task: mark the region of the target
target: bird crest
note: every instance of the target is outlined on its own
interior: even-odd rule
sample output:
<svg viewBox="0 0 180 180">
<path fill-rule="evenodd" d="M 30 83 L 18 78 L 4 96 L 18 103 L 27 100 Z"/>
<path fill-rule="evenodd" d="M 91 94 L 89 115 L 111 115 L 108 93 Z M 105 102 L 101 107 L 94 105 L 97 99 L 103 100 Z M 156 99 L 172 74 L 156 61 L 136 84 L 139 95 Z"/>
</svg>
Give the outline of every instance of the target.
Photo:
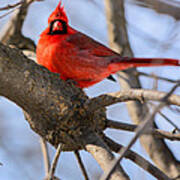
<svg viewBox="0 0 180 180">
<path fill-rule="evenodd" d="M 56 8 L 49 17 L 48 19 L 48 23 L 49 23 L 55 20 L 62 20 L 66 22 L 67 23 L 68 23 L 68 19 L 66 15 L 66 13 L 64 9 L 64 6 L 62 6 L 62 2 L 60 1 Z"/>
</svg>

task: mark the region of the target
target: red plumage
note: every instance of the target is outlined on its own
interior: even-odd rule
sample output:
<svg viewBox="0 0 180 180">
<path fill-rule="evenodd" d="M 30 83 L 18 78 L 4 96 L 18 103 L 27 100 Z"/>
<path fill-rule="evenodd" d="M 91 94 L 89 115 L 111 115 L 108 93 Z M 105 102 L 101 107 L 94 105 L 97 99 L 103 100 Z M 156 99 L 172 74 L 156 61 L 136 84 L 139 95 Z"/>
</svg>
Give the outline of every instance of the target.
<svg viewBox="0 0 180 180">
<path fill-rule="evenodd" d="M 65 12 L 63 7 L 61 7 L 61 1 L 57 7 L 54 11 L 50 16 L 48 20 L 49 25 L 42 33 L 39 41 L 37 47 L 37 62 L 47 68 L 51 71 L 60 74 L 60 78 L 64 80 L 71 79 L 77 82 L 77 86 L 83 88 L 88 87 L 94 84 L 99 82 L 110 75 L 117 72 L 117 71 L 126 69 L 132 67 L 140 67 L 166 65 L 180 66 L 180 62 L 179 60 L 159 58 L 132 58 L 122 57 L 118 54 L 87 36 L 80 32 L 72 28 L 68 24 L 68 19 Z"/>
</svg>

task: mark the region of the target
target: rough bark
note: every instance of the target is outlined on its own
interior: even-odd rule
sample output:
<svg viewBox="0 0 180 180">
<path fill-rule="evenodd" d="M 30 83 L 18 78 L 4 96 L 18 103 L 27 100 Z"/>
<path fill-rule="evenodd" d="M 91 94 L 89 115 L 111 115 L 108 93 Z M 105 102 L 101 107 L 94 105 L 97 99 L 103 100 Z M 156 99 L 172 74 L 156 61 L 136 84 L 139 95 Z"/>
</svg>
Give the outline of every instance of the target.
<svg viewBox="0 0 180 180">
<path fill-rule="evenodd" d="M 33 130 L 34 130 L 56 147 L 60 142 L 65 143 L 69 142 L 69 140 L 73 141 L 73 135 L 75 132 L 79 133 L 84 126 L 89 127 L 93 125 L 94 128 L 101 120 L 105 119 L 105 109 L 100 109 L 99 112 L 91 114 L 90 111 L 87 115 L 83 108 L 83 104 L 88 98 L 83 92 L 82 90 L 74 86 L 70 83 L 66 83 L 62 80 L 59 79 L 59 75 L 50 72 L 46 69 L 34 63 L 33 61 L 29 60 L 16 49 L 6 47 L 1 44 L 0 47 L 0 95 L 4 96 L 11 100 L 26 111 L 29 122 Z M 98 125 L 99 129 L 103 128 L 104 126 L 103 123 Z M 79 142 L 78 144 L 74 143 L 77 149 L 79 146 Z M 98 131 L 96 128 L 93 130 Z M 67 135 L 67 134 L 69 134 L 69 139 Z"/>
</svg>

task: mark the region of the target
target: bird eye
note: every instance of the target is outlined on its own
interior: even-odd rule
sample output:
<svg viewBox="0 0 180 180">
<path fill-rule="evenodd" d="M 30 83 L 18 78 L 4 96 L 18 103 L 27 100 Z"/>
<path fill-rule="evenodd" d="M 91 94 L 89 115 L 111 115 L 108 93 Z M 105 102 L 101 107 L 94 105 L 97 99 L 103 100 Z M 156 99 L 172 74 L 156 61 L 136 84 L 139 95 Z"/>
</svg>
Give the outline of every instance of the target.
<svg viewBox="0 0 180 180">
<path fill-rule="evenodd" d="M 53 35 L 54 34 L 66 34 L 67 32 L 67 25 L 65 21 L 61 20 L 55 20 L 51 22 L 50 25 L 50 29 L 49 34 Z"/>
</svg>

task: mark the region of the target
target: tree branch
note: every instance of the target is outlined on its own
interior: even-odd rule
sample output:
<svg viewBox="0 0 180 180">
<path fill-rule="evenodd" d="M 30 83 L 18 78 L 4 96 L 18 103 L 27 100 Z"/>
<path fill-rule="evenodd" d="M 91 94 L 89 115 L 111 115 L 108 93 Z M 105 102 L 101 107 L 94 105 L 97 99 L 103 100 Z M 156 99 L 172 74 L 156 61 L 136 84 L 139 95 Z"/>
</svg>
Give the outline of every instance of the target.
<svg viewBox="0 0 180 180">
<path fill-rule="evenodd" d="M 23 36 L 22 33 L 22 27 L 27 14 L 28 9 L 31 3 L 35 1 L 36 0 L 24 0 L 23 2 L 22 0 L 22 5 L 18 8 L 14 10 L 13 14 L 10 21 L 5 25 L 1 31 L 0 37 L 0 41 L 4 44 L 10 45 L 8 44 L 10 44 L 15 46 L 20 49 L 27 49 L 33 51 L 35 51 L 35 43 L 29 38 Z"/>
<path fill-rule="evenodd" d="M 47 144 L 46 142 L 41 136 L 40 139 L 41 148 L 43 156 L 45 168 L 45 174 L 47 177 L 49 172 L 50 166 L 50 160 Z"/>
<path fill-rule="evenodd" d="M 97 134 L 91 133 L 93 134 L 88 134 L 88 136 L 84 138 L 87 139 L 88 142 L 86 146 L 86 150 L 91 153 L 103 170 L 104 172 L 108 170 L 109 166 L 113 161 L 114 160 L 114 156 L 111 152 L 111 151 L 107 145 L 103 142 L 101 138 L 96 135 Z M 118 180 L 118 179 L 122 180 L 126 180 L 130 178 L 128 176 L 120 166 L 121 165 L 118 165 L 112 175 L 110 179 Z"/>
<path fill-rule="evenodd" d="M 169 180 L 169 177 L 165 174 L 159 169 L 155 166 L 149 162 L 141 156 L 135 152 L 131 150 L 128 150 L 128 151 L 125 156 L 125 158 L 129 159 L 130 160 L 135 163 L 140 167 L 151 174 L 151 175 L 155 177 L 159 180 Z M 123 148 L 124 148 L 123 146 L 113 141 L 109 138 L 105 136 L 104 135 L 104 140 L 111 149 L 112 150 L 117 153 Z"/>
<path fill-rule="evenodd" d="M 11 9 L 20 5 L 23 3 L 23 0 L 21 0 L 21 1 L 14 4 L 10 4 L 12 5 L 8 4 L 8 5 L 4 7 L 0 7 L 0 11 L 7 10 Z"/>
<path fill-rule="evenodd" d="M 106 171 L 105 172 L 101 179 L 104 180 L 108 180 L 111 176 L 115 169 L 118 164 L 122 161 L 123 157 L 125 157 L 126 154 L 138 139 L 144 132 L 146 132 L 149 125 L 150 124 L 152 124 L 154 119 L 155 114 L 163 107 L 167 104 L 168 97 L 172 94 L 177 87 L 178 86 L 176 86 L 172 88 L 172 89 L 167 95 L 163 97 L 162 101 L 154 110 L 152 114 L 148 114 L 144 120 L 138 127 L 136 130 L 136 134 L 134 136 L 125 148 L 122 148 L 119 152 L 120 155 L 117 160 L 115 160 L 109 165 L 109 169 Z"/>
<path fill-rule="evenodd" d="M 52 180 L 54 177 L 55 172 L 59 158 L 62 150 L 61 149 L 61 144 L 58 145 L 58 146 L 53 160 L 51 166 L 48 176 L 48 180 Z"/>
<path fill-rule="evenodd" d="M 144 0 L 133 0 L 135 4 L 139 5 L 140 6 L 152 9 L 159 13 L 164 14 L 165 14 L 169 15 L 173 17 L 177 20 L 179 20 L 180 18 L 179 12 L 180 8 L 180 6 L 179 2 L 172 0 L 174 1 L 170 0 L 158 0 L 154 1 Z"/>
<path fill-rule="evenodd" d="M 113 93 L 109 93 L 106 95 L 102 95 L 98 97 L 92 98 L 91 101 L 90 101 L 85 104 L 85 108 L 87 108 L 91 110 L 92 112 L 95 111 L 100 108 L 103 107 L 111 105 L 115 103 L 121 102 L 132 101 L 138 101 L 143 102 L 148 100 L 157 101 L 161 101 L 162 97 L 167 93 L 154 90 L 136 89 L 130 89 L 126 90 L 123 90 L 119 92 Z M 170 104 L 180 106 L 180 96 L 178 95 L 174 95 L 174 94 L 170 96 L 168 100 L 168 104 Z"/>
<path fill-rule="evenodd" d="M 156 79 L 161 80 L 172 83 L 178 83 L 179 81 L 180 80 L 175 80 L 160 76 L 158 76 L 154 74 L 150 74 L 143 72 L 141 72 L 137 71 L 137 76 L 144 76 L 150 78 L 158 78 Z"/>
<path fill-rule="evenodd" d="M 176 134 L 171 133 L 173 132 L 168 132 L 163 130 L 157 129 L 153 129 L 149 128 L 146 132 L 143 133 L 148 134 L 152 134 L 157 137 L 160 138 L 165 138 L 173 141 L 175 140 L 180 141 L 180 133 Z M 136 125 L 129 124 L 120 122 L 113 121 L 111 120 L 107 120 L 107 128 L 110 128 L 124 130 L 134 132 L 138 126 Z"/>
<path fill-rule="evenodd" d="M 76 151 L 74 152 L 79 165 L 82 172 L 85 180 L 89 180 L 88 175 L 82 160 L 80 155 L 79 151 Z"/>
</svg>

